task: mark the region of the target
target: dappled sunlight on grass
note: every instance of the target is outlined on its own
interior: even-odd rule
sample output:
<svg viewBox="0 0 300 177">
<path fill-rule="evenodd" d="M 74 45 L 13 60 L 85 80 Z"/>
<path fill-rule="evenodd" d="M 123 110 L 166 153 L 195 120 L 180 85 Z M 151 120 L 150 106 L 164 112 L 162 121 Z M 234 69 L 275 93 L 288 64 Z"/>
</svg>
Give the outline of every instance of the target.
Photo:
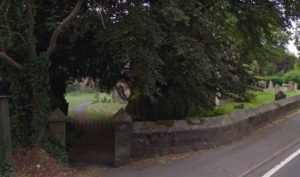
<svg viewBox="0 0 300 177">
<path fill-rule="evenodd" d="M 66 94 L 67 103 L 68 101 L 69 105 L 69 110 L 70 110 L 76 106 L 85 103 L 90 103 L 92 104 L 88 105 L 85 111 L 86 116 L 91 119 L 96 120 L 103 120 L 111 118 L 119 109 L 127 107 L 126 106 L 126 104 L 117 103 L 112 100 L 111 94 L 107 93 L 100 93 L 100 98 L 98 103 L 95 97 L 96 93 L 97 92 L 73 92 Z M 69 111 L 70 118 L 71 117 L 73 116 L 71 111 Z"/>
<path fill-rule="evenodd" d="M 111 118 L 116 112 L 122 108 L 126 107 L 126 104 L 122 104 L 114 102 L 106 103 L 99 102 L 101 103 L 96 103 L 89 105 L 85 111 L 86 114 L 88 118 L 95 120 L 103 120 Z"/>
</svg>

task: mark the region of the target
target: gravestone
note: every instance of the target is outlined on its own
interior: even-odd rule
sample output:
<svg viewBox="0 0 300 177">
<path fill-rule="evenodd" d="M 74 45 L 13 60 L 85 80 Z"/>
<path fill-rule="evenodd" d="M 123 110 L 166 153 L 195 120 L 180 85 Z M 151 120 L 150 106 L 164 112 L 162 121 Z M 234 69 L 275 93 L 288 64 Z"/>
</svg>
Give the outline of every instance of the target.
<svg viewBox="0 0 300 177">
<path fill-rule="evenodd" d="M 125 103 L 129 102 L 126 100 L 130 97 L 131 93 L 130 89 L 127 83 L 125 82 L 118 82 L 112 91 L 112 99 L 117 102 L 121 103 Z"/>
<path fill-rule="evenodd" d="M 287 98 L 286 97 L 286 93 L 285 95 L 283 91 L 279 91 L 276 95 L 275 93 L 275 100 L 279 100 Z"/>
<path fill-rule="evenodd" d="M 258 86 L 263 89 L 266 89 L 267 87 L 267 82 L 263 80 L 261 80 L 258 82 Z"/>
<path fill-rule="evenodd" d="M 296 83 L 294 83 L 294 90 L 298 90 L 298 84 Z"/>
<path fill-rule="evenodd" d="M 132 120 L 125 110 L 122 108 L 113 116 L 114 128 L 114 136 L 115 140 L 114 145 L 114 164 L 115 166 L 119 166 L 124 165 L 129 163 L 131 155 L 131 142 L 132 124 Z"/>
<path fill-rule="evenodd" d="M 69 120 L 67 116 L 58 108 L 56 110 L 52 112 L 49 118 L 49 128 L 50 136 L 63 147 L 65 147 L 66 143 L 66 122 Z"/>
<path fill-rule="evenodd" d="M 97 103 L 101 102 L 100 101 L 100 92 L 96 92 L 95 96 L 96 102 Z"/>
<path fill-rule="evenodd" d="M 270 81 L 268 86 L 268 90 L 271 91 L 275 90 L 274 89 L 273 83 L 274 82 Z"/>
<path fill-rule="evenodd" d="M 11 154 L 12 150 L 11 149 L 11 131 L 10 127 L 9 110 L 9 101 L 7 96 L 0 96 L 0 160 L 10 160 L 11 158 Z"/>
<path fill-rule="evenodd" d="M 275 94 L 276 94 L 281 91 L 281 88 L 279 84 L 275 84 Z"/>
<path fill-rule="evenodd" d="M 218 97 L 216 95 L 215 98 L 215 108 L 218 108 L 220 105 L 220 101 Z"/>
<path fill-rule="evenodd" d="M 282 91 L 290 91 L 294 90 L 294 84 L 282 84 Z"/>
<path fill-rule="evenodd" d="M 215 98 L 215 108 L 218 108 L 220 106 L 220 102 L 219 98 L 221 97 L 221 93 L 217 92 Z"/>
<path fill-rule="evenodd" d="M 288 87 L 287 84 L 282 84 L 281 89 L 281 91 L 286 92 L 288 91 Z"/>
</svg>

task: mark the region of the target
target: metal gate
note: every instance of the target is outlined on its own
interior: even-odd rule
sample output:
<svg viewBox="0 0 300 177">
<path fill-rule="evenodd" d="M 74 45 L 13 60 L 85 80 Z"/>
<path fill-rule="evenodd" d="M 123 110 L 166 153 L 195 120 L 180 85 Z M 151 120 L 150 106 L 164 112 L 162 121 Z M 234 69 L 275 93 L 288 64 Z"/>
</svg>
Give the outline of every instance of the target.
<svg viewBox="0 0 300 177">
<path fill-rule="evenodd" d="M 110 120 L 95 121 L 93 120 L 82 120 L 74 119 L 69 123 L 68 128 L 69 126 L 67 133 L 69 133 L 67 137 L 67 141 L 73 141 L 68 149 L 69 159 L 72 164 L 105 164 L 109 165 L 113 164 L 114 150 L 114 133 L 113 122 Z"/>
</svg>

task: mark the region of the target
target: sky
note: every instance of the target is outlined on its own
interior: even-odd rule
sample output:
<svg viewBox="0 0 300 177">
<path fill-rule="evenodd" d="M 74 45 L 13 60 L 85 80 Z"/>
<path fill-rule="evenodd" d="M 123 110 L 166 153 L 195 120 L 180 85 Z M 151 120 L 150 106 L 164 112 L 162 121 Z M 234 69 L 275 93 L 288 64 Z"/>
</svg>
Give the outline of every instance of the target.
<svg viewBox="0 0 300 177">
<path fill-rule="evenodd" d="M 287 45 L 286 46 L 287 50 L 292 53 L 296 56 L 298 57 L 299 56 L 298 51 L 294 43 L 296 41 L 292 40 L 289 40 Z M 295 35 L 296 31 L 295 33 L 296 23 L 293 21 L 291 21 L 291 26 L 292 24 L 291 28 L 288 29 L 288 31 L 289 31 L 293 34 L 291 35 Z"/>
<path fill-rule="evenodd" d="M 298 51 L 295 45 L 294 44 L 294 40 L 289 40 L 289 41 L 286 47 L 287 47 L 288 51 L 292 53 L 296 56 L 298 57 L 299 56 Z"/>
</svg>

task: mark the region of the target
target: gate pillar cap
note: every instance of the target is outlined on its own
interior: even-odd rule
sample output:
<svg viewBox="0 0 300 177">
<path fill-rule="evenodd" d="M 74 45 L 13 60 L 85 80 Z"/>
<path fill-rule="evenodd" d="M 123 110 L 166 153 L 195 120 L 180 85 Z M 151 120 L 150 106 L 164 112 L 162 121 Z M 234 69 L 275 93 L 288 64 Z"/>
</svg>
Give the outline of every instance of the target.
<svg viewBox="0 0 300 177">
<path fill-rule="evenodd" d="M 132 120 L 130 116 L 128 114 L 124 109 L 125 108 L 121 108 L 113 117 L 113 119 L 112 117 L 113 122 L 118 123 L 127 123 L 132 122 Z"/>
<path fill-rule="evenodd" d="M 67 116 L 58 108 L 56 108 L 55 111 L 52 112 L 48 120 L 51 122 L 65 122 L 69 120 Z"/>
<path fill-rule="evenodd" d="M 0 99 L 4 99 L 11 98 L 11 96 L 9 95 L 0 95 Z"/>
</svg>

